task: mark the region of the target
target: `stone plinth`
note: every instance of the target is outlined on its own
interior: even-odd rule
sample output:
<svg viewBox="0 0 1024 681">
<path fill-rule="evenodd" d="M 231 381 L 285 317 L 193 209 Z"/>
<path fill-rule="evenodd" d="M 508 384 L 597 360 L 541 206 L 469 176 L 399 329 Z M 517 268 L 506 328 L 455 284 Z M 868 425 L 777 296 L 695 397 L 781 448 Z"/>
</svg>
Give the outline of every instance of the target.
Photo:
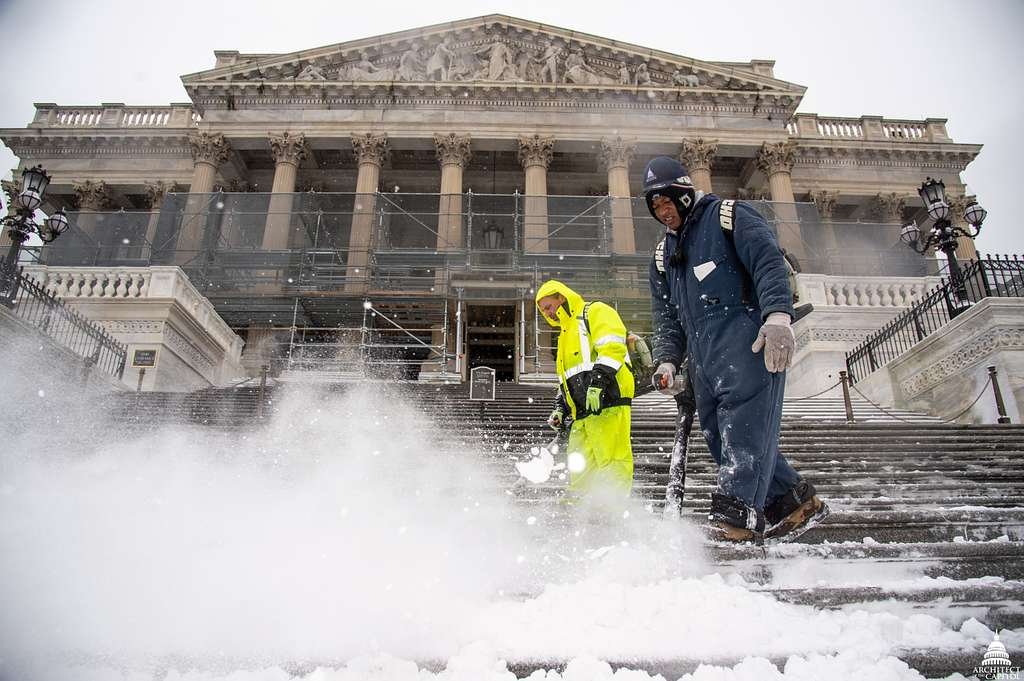
<svg viewBox="0 0 1024 681">
<path fill-rule="evenodd" d="M 244 375 L 240 362 L 242 341 L 217 314 L 211 303 L 194 288 L 179 267 L 107 268 L 29 266 L 24 272 L 87 317 L 102 325 L 111 335 L 128 348 L 128 362 L 123 381 L 133 389 L 138 383 L 139 369 L 130 368 L 135 350 L 157 350 L 156 366 L 145 371 L 143 390 L 187 391 L 228 384 Z"/>
<path fill-rule="evenodd" d="M 788 371 L 786 391 L 788 397 L 803 397 L 824 390 L 838 381 L 838 372 L 846 368 L 845 355 L 871 333 L 877 330 L 939 283 L 939 278 L 897 277 L 841 277 L 802 273 L 798 278 L 800 302 L 813 304 L 814 311 L 792 327 L 796 338 L 796 351 L 792 368 Z"/>
<path fill-rule="evenodd" d="M 966 410 L 956 421 L 962 423 L 997 423 L 997 412 L 991 387 L 986 387 L 988 366 L 995 365 L 1008 416 L 1014 424 L 1024 421 L 1024 298 L 986 298 L 914 346 L 908 352 L 859 382 L 856 386 L 873 400 L 885 406 L 925 412 L 944 418 L 951 418 Z M 981 398 L 968 409 L 981 392 Z"/>
</svg>

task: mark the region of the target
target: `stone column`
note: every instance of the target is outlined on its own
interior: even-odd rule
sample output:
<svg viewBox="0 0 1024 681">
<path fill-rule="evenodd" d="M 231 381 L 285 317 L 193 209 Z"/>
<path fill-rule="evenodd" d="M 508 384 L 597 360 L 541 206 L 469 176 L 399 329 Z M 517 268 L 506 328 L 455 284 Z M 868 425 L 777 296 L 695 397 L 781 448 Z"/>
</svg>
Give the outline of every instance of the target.
<svg viewBox="0 0 1024 681">
<path fill-rule="evenodd" d="M 217 170 L 228 158 L 231 148 L 222 133 L 197 132 L 190 135 L 188 139 L 194 163 L 194 170 L 189 192 L 179 231 L 175 256 L 175 264 L 184 264 L 193 259 L 201 248 L 207 219 L 209 196 L 213 189 Z"/>
<path fill-rule="evenodd" d="M 353 134 L 351 140 L 353 150 L 358 160 L 358 172 L 356 184 L 356 196 L 350 233 L 345 287 L 348 291 L 360 289 L 367 278 L 368 255 L 371 244 L 376 202 L 376 194 L 380 180 L 381 169 L 388 152 L 388 140 L 386 135 L 368 133 L 359 135 Z"/>
<path fill-rule="evenodd" d="M 519 137 L 519 159 L 525 173 L 524 237 L 522 247 L 523 253 L 546 253 L 549 249 L 549 234 L 546 173 L 553 154 L 554 139 L 550 137 L 541 137 L 535 134 L 531 137 Z"/>
<path fill-rule="evenodd" d="M 247 332 L 247 337 L 241 357 L 241 362 L 250 375 L 258 376 L 262 366 L 270 364 L 275 354 L 275 340 L 276 330 L 265 322 L 250 322 Z"/>
<path fill-rule="evenodd" d="M 617 137 L 613 139 L 603 139 L 601 143 L 601 159 L 608 171 L 608 193 L 612 203 L 613 240 L 612 251 L 617 254 L 634 254 L 636 250 L 635 243 L 635 236 L 630 197 L 629 166 L 636 149 L 636 145 Z"/>
<path fill-rule="evenodd" d="M 437 246 L 438 250 L 463 248 L 465 244 L 463 239 L 462 214 L 463 171 L 471 156 L 470 135 L 434 134 L 434 140 L 441 169 L 440 199 Z"/>
<path fill-rule="evenodd" d="M 792 187 L 791 173 L 795 160 L 796 143 L 792 141 L 775 143 L 763 143 L 756 160 L 759 169 L 768 177 L 771 195 L 777 219 L 777 229 L 780 246 L 799 260 L 806 256 L 800 226 L 795 207 L 795 200 Z"/>
<path fill-rule="evenodd" d="M 711 171 L 715 154 L 717 149 L 717 140 L 705 140 L 701 138 L 693 140 L 683 140 L 679 155 L 679 160 L 687 169 L 696 189 L 708 193 L 712 193 Z"/>
<path fill-rule="evenodd" d="M 97 214 L 110 208 L 112 202 L 109 189 L 105 182 L 87 180 L 82 182 L 73 182 L 72 187 L 78 203 L 78 217 L 76 223 L 79 230 L 90 238 L 92 251 L 89 255 L 90 259 L 98 257 L 101 247 L 110 247 L 109 235 L 97 233 Z"/>
<path fill-rule="evenodd" d="M 148 221 L 144 244 L 142 245 L 141 258 L 149 261 L 152 255 L 152 247 L 157 236 L 161 206 L 167 193 L 180 191 L 178 184 L 171 182 L 157 181 L 153 182 L 147 182 L 144 186 L 145 193 L 150 203 L 150 217 Z"/>
<path fill-rule="evenodd" d="M 286 250 L 295 239 L 291 238 L 291 216 L 298 165 L 309 154 L 303 133 L 293 133 L 285 132 L 281 135 L 269 134 L 269 141 L 272 155 L 275 161 L 275 171 L 262 243 L 262 250 Z"/>
<path fill-rule="evenodd" d="M 823 236 L 822 242 L 827 253 L 834 253 L 839 250 L 838 241 L 835 231 L 835 226 L 832 221 L 839 194 L 837 191 L 817 190 L 809 193 L 809 198 L 816 206 L 822 221 L 821 227 Z M 835 274 L 831 257 L 829 257 L 827 264 L 827 274 Z"/>
<path fill-rule="evenodd" d="M 13 180 L 3 180 L 0 184 L 7 197 L 6 208 L 6 216 L 15 216 L 21 205 L 19 195 L 21 186 L 20 182 Z M 11 244 L 11 240 L 8 234 L 8 230 L 5 228 L 0 229 L 0 257 L 6 257 L 6 253 Z"/>
<path fill-rule="evenodd" d="M 950 207 L 950 220 L 954 226 L 967 231 L 973 231 L 973 227 L 968 225 L 964 217 L 964 213 L 967 207 L 977 202 L 975 197 L 947 195 L 947 201 Z M 966 237 L 959 237 L 956 252 L 958 260 L 976 260 L 979 256 L 973 239 Z"/>
</svg>

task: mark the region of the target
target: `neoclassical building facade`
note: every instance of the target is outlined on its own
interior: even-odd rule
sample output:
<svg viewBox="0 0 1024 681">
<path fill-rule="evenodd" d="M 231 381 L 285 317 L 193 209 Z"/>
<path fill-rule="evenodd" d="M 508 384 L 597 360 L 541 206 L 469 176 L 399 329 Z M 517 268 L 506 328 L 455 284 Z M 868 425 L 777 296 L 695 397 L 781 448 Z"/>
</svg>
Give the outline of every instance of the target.
<svg viewBox="0 0 1024 681">
<path fill-rule="evenodd" d="M 638 198 L 643 165 L 655 154 L 676 155 L 685 163 L 701 190 L 756 202 L 808 278 L 804 296 L 826 311 L 860 307 L 858 321 L 803 333 L 803 348 L 823 341 L 835 354 L 920 294 L 929 262 L 896 244 L 902 223 L 926 220 L 915 193 L 925 176 L 943 179 L 954 204 L 968 202 L 960 175 L 981 148 L 950 139 L 943 119 L 836 118 L 797 112 L 806 88 L 775 77 L 773 61 L 709 62 L 502 15 L 489 15 L 286 54 L 216 53 L 213 68 L 181 77 L 190 102 L 159 106 L 38 104 L 29 126 L 0 132 L 25 167 L 41 164 L 52 176 L 46 209 L 70 209 L 73 229 L 45 249 L 31 253 L 51 288 L 69 297 L 144 290 L 147 268 L 177 266 L 246 345 L 242 358 L 251 369 L 270 363 L 275 370 L 394 371 L 419 379 L 464 377 L 468 368 L 487 364 L 511 381 L 549 373 L 551 338 L 532 307 L 532 292 L 541 279 L 560 276 L 583 293 L 613 302 L 638 331 L 649 324 L 645 270 L 661 231 Z M 90 282 L 80 268 L 103 268 L 112 283 Z M 965 242 L 962 257 L 976 255 Z"/>
</svg>

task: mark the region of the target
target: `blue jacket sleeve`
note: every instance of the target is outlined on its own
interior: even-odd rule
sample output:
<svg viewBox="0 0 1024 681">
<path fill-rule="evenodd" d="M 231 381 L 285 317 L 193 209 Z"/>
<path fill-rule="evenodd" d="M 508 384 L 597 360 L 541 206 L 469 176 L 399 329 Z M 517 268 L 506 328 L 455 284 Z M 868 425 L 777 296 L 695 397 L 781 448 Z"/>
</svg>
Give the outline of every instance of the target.
<svg viewBox="0 0 1024 681">
<path fill-rule="evenodd" d="M 652 330 L 652 356 L 655 366 L 664 362 L 672 362 L 677 368 L 681 364 L 686 352 L 686 340 L 676 309 L 670 298 L 670 291 L 665 274 L 659 271 L 653 257 L 649 269 L 649 282 L 651 294 Z"/>
<path fill-rule="evenodd" d="M 794 314 L 787 266 L 775 236 L 765 220 L 755 209 L 745 202 L 736 202 L 733 239 L 736 253 L 750 275 L 763 319 L 773 312 L 784 312 L 792 318 Z"/>
</svg>

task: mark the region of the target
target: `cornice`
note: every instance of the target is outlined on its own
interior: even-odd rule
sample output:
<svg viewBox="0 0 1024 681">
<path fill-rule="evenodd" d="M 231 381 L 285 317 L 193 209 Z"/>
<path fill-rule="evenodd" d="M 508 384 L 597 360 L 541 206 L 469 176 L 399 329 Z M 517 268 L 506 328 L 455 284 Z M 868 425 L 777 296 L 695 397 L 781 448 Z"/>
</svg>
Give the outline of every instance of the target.
<svg viewBox="0 0 1024 681">
<path fill-rule="evenodd" d="M 795 152 L 795 168 L 811 166 L 916 168 L 930 167 L 962 171 L 975 159 L 981 149 L 980 145 L 922 144 L 892 145 L 880 146 L 863 142 L 821 146 L 801 140 Z"/>
<path fill-rule="evenodd" d="M 426 107 L 450 109 L 494 108 L 516 110 L 620 110 L 679 113 L 743 115 L 783 121 L 790 116 L 798 103 L 797 98 L 781 93 L 765 93 L 697 88 L 688 89 L 654 86 L 613 86 L 512 83 L 337 83 L 312 82 L 286 82 L 205 84 L 187 89 L 199 111 L 253 109 L 421 108 Z"/>
<path fill-rule="evenodd" d="M 187 138 L 187 130 L 176 136 L 149 136 L 97 135 L 92 131 L 82 131 L 75 134 L 47 135 L 40 135 L 35 131 L 21 131 L 33 133 L 29 135 L 3 135 L 3 141 L 19 159 L 43 155 L 68 157 L 89 156 L 147 156 L 190 157 L 191 153 Z"/>
</svg>

